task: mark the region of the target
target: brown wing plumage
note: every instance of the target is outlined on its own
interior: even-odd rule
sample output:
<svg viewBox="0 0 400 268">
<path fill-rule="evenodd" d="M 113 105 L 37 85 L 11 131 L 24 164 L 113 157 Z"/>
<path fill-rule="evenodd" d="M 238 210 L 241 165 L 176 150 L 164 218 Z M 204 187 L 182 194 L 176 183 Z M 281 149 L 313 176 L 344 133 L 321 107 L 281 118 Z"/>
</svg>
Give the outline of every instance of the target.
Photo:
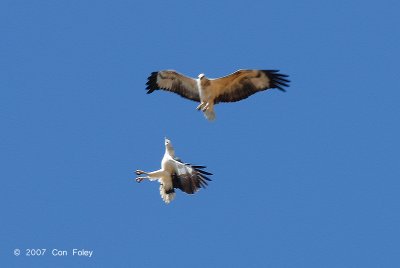
<svg viewBox="0 0 400 268">
<path fill-rule="evenodd" d="M 175 71 L 169 70 L 164 71 L 152 72 L 148 79 L 146 86 L 147 94 L 149 94 L 156 90 L 160 89 L 168 91 L 173 92 L 185 98 L 195 101 L 200 102 L 199 94 L 196 83 L 196 80 L 185 76 Z"/>
<path fill-rule="evenodd" d="M 214 100 L 214 104 L 221 102 L 235 102 L 246 98 L 258 92 L 266 90 L 270 88 L 276 88 L 282 91 L 285 91 L 284 87 L 288 87 L 290 80 L 287 79 L 288 75 L 279 73 L 279 70 L 239 70 L 229 75 L 221 78 L 210 80 L 210 86 L 215 93 L 217 94 Z"/>
<path fill-rule="evenodd" d="M 187 172 L 179 174 L 176 172 L 172 174 L 173 187 L 179 189 L 188 194 L 193 194 L 201 188 L 205 188 L 208 184 L 207 181 L 212 181 L 205 175 L 212 175 L 212 173 L 207 172 L 203 170 L 206 166 L 199 166 L 181 163 L 187 168 Z"/>
</svg>

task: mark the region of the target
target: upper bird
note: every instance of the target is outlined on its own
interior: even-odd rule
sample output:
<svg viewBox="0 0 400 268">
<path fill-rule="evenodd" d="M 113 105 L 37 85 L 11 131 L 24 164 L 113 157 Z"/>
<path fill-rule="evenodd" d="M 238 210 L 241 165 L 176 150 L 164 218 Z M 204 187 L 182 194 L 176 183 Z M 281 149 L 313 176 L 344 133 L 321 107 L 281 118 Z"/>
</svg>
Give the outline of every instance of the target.
<svg viewBox="0 0 400 268">
<path fill-rule="evenodd" d="M 213 79 L 205 77 L 203 73 L 199 74 L 197 79 L 191 78 L 172 70 L 165 70 L 151 73 L 146 84 L 147 95 L 158 89 L 160 89 L 176 93 L 183 97 L 200 103 L 197 107 L 198 110 L 202 110 L 208 120 L 215 120 L 214 105 L 223 102 L 235 102 L 244 99 L 257 92 L 266 90 L 270 88 L 276 88 L 282 91 L 285 91 L 284 87 L 288 87 L 290 80 L 287 79 L 288 75 L 279 73 L 279 70 L 239 70 L 233 73 L 223 77 Z"/>
</svg>

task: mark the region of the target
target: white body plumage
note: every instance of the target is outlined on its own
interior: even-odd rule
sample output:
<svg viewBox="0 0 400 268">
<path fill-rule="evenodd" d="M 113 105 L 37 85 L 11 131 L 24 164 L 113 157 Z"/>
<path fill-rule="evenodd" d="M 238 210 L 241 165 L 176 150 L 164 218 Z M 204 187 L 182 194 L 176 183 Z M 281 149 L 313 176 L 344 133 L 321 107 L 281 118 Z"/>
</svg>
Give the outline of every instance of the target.
<svg viewBox="0 0 400 268">
<path fill-rule="evenodd" d="M 161 164 L 161 169 L 153 172 L 146 172 L 139 170 L 135 171 L 137 175 L 146 174 L 148 177 L 138 177 L 136 181 L 140 182 L 144 179 L 148 179 L 152 181 L 158 180 L 160 184 L 160 194 L 165 203 L 170 203 L 175 197 L 175 189 L 177 188 L 189 194 L 195 193 L 198 189 L 207 185 L 207 181 L 211 180 L 204 175 L 213 175 L 203 170 L 204 166 L 193 166 L 183 163 L 175 157 L 175 152 L 169 139 L 165 139 L 165 152 Z"/>
</svg>

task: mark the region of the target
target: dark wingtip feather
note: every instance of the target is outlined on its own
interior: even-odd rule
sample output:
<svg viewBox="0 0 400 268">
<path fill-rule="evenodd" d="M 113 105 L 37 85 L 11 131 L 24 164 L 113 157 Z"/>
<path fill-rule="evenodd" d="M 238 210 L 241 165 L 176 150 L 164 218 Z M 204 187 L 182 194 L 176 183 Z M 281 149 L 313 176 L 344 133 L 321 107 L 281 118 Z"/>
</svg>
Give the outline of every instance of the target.
<svg viewBox="0 0 400 268">
<path fill-rule="evenodd" d="M 211 179 L 203 175 L 201 175 L 201 178 L 206 180 L 209 181 L 213 181 Z"/>
<path fill-rule="evenodd" d="M 203 170 L 197 169 L 195 170 L 202 174 L 207 175 L 214 175 L 211 173 Z"/>
<path fill-rule="evenodd" d="M 264 73 L 268 76 L 271 81 L 270 86 L 272 88 L 276 88 L 284 92 L 286 92 L 285 88 L 283 87 L 289 87 L 290 80 L 289 80 L 285 78 L 290 76 L 288 75 L 280 73 L 279 74 L 279 70 L 263 70 Z"/>
<path fill-rule="evenodd" d="M 206 168 L 206 166 L 192 165 L 193 168 L 198 169 L 202 169 Z"/>
<path fill-rule="evenodd" d="M 202 169 L 206 168 L 205 166 L 197 165 L 192 165 L 191 167 L 195 169 L 196 172 L 197 170 L 198 181 L 200 185 L 198 185 L 202 188 L 204 188 L 209 185 L 208 184 L 207 181 L 212 181 L 211 179 L 206 176 L 207 175 L 213 175 L 212 173 L 202 170 Z"/>
<path fill-rule="evenodd" d="M 202 169 L 206 168 L 206 166 L 198 165 L 191 165 L 191 167 L 195 169 L 198 172 L 203 175 L 213 175 L 212 173 L 202 170 Z"/>
<path fill-rule="evenodd" d="M 204 189 L 209 185 L 204 181 L 200 181 L 199 184 L 200 184 L 200 188 L 204 188 Z"/>
<path fill-rule="evenodd" d="M 147 94 L 149 94 L 153 92 L 159 88 L 157 84 L 157 78 L 158 72 L 152 72 L 150 76 L 148 77 L 148 81 L 146 82 L 147 88 L 146 86 Z"/>
</svg>

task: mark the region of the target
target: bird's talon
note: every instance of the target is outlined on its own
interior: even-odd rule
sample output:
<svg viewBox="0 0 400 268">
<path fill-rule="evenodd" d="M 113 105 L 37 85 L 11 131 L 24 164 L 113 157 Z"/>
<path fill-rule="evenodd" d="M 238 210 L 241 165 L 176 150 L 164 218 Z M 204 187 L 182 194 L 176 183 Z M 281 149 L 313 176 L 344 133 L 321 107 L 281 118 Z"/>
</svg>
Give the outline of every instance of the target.
<svg viewBox="0 0 400 268">
<path fill-rule="evenodd" d="M 195 108 L 200 111 L 201 110 L 202 110 L 205 104 L 206 103 L 201 103 Z"/>
</svg>

